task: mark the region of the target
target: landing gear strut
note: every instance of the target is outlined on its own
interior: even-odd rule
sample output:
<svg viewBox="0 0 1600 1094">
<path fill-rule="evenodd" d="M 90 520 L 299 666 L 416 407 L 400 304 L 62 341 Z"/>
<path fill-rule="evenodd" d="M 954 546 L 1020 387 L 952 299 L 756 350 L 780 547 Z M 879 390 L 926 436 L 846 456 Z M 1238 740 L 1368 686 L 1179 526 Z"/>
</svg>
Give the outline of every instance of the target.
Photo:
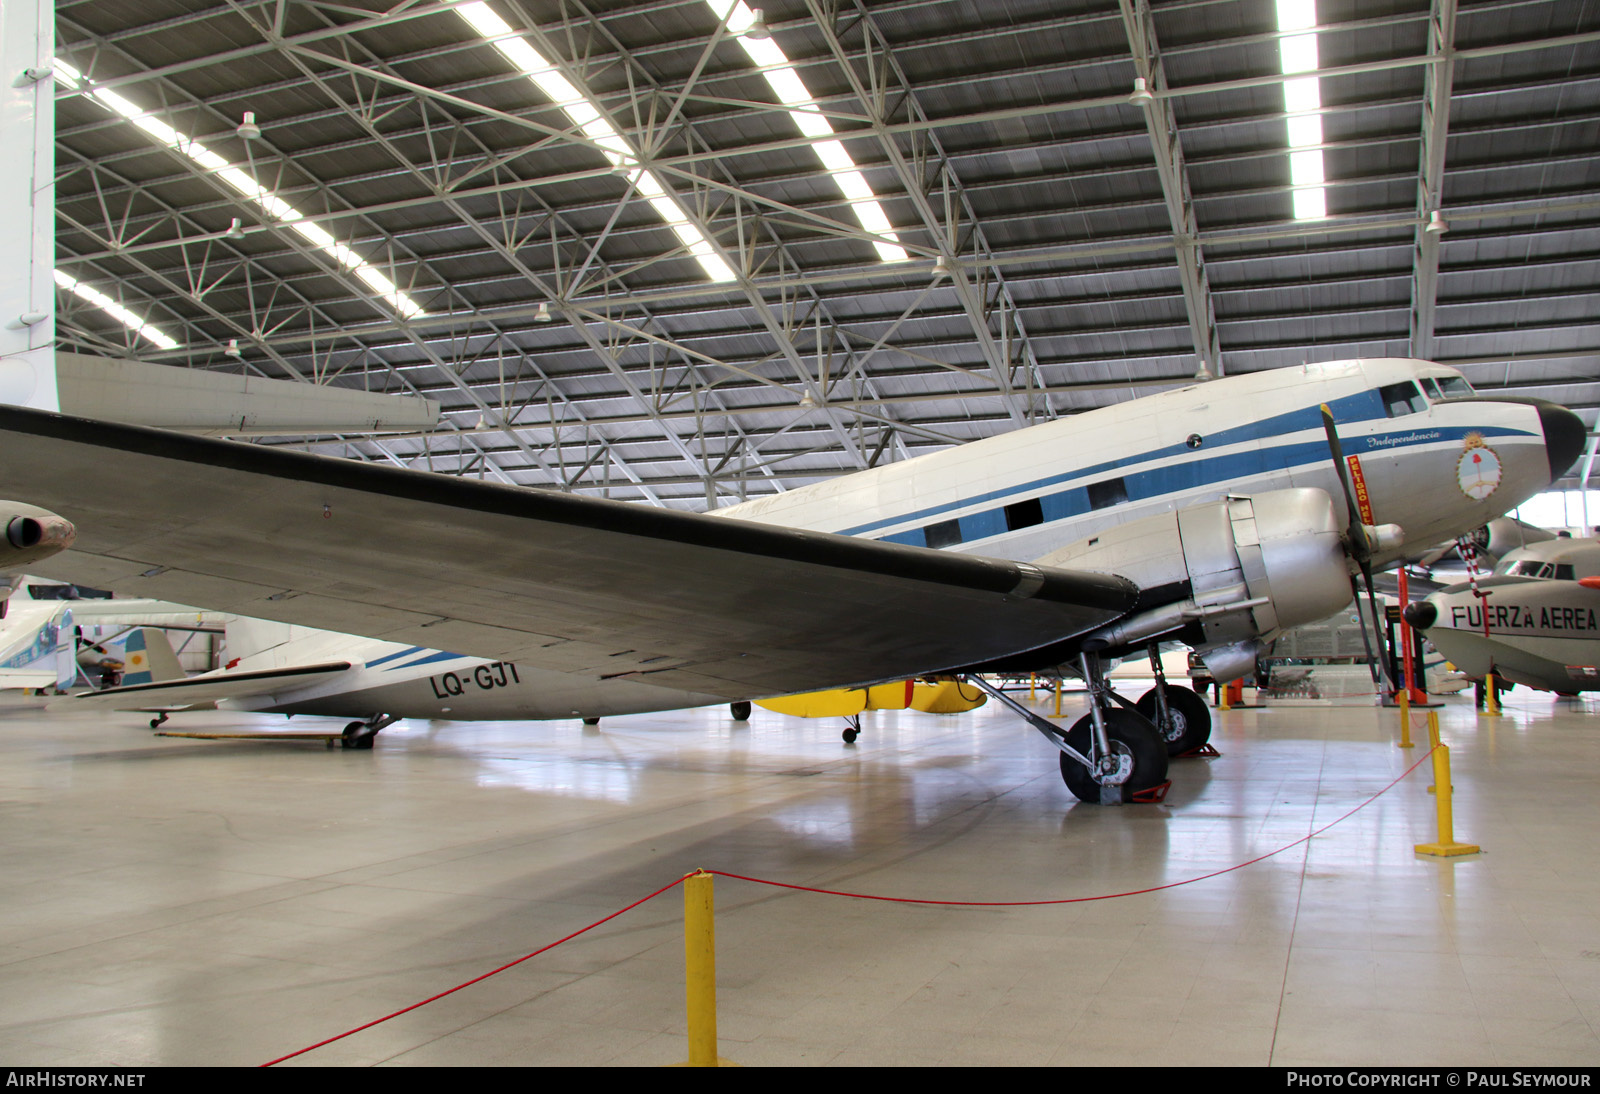
<svg viewBox="0 0 1600 1094">
<path fill-rule="evenodd" d="M 1060 766 L 1064 782 L 1078 799 L 1110 805 L 1128 802 L 1160 802 L 1168 790 L 1166 747 L 1147 719 L 1135 712 L 1112 705 L 1115 699 L 1104 679 L 1098 656 L 1082 653 L 1079 660 L 1081 674 L 1088 685 L 1091 699 L 1090 711 L 1066 731 L 1033 712 L 977 675 L 966 679 L 1026 720 L 1062 752 Z"/>
<path fill-rule="evenodd" d="M 1209 710 L 1203 698 L 1190 688 L 1168 684 L 1161 665 L 1158 646 L 1152 643 L 1149 647 L 1149 655 L 1156 686 L 1139 698 L 1135 704 L 1137 711 L 1153 724 L 1159 737 L 1163 740 L 1169 756 L 1182 756 L 1202 748 L 1209 740 L 1211 725 Z"/>
<path fill-rule="evenodd" d="M 377 714 L 364 721 L 355 721 L 348 724 L 342 733 L 341 747 L 345 749 L 371 750 L 376 735 L 380 730 L 400 720 L 398 716 Z"/>
</svg>

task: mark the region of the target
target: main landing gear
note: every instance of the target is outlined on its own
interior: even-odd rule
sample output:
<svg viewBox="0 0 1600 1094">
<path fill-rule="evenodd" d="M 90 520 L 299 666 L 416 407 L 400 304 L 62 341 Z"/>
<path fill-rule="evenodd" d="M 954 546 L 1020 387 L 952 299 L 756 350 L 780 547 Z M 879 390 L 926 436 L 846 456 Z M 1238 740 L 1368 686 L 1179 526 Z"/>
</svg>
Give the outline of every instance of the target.
<svg viewBox="0 0 1600 1094">
<path fill-rule="evenodd" d="M 363 721 L 353 721 L 346 726 L 341 736 L 341 747 L 345 749 L 371 750 L 376 733 L 399 720 L 399 716 L 376 714 Z"/>
<path fill-rule="evenodd" d="M 1206 702 L 1198 693 L 1187 687 L 1168 684 L 1161 665 L 1158 646 L 1152 643 L 1149 647 L 1149 655 L 1156 686 L 1138 699 L 1134 705 L 1137 711 L 1154 726 L 1158 735 L 1164 742 L 1169 756 L 1176 757 L 1195 753 L 1207 745 L 1211 729 L 1211 719 Z"/>
<path fill-rule="evenodd" d="M 1106 684 L 1098 657 L 1083 653 L 1079 659 L 1081 674 L 1088 685 L 1091 699 L 1090 711 L 1065 731 L 1032 711 L 980 677 L 971 675 L 968 680 L 1022 717 L 1061 751 L 1060 768 L 1064 782 L 1078 799 L 1112 806 L 1126 802 L 1160 802 L 1169 788 L 1167 747 L 1150 721 L 1136 711 L 1115 706 L 1118 699 Z"/>
</svg>

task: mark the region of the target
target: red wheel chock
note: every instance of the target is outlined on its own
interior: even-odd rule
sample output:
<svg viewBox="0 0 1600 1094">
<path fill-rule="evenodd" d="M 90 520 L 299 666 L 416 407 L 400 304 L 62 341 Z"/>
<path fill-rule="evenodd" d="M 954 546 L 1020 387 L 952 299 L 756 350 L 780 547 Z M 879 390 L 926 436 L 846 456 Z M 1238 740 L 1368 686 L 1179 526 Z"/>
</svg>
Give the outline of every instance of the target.
<svg viewBox="0 0 1600 1094">
<path fill-rule="evenodd" d="M 1208 742 L 1186 752 L 1179 754 L 1176 758 L 1216 758 L 1222 755 Z"/>
<path fill-rule="evenodd" d="M 1172 781 L 1168 780 L 1143 790 L 1135 792 L 1129 795 L 1129 800 L 1134 803 L 1145 804 L 1158 804 L 1163 802 L 1172 785 Z"/>
</svg>

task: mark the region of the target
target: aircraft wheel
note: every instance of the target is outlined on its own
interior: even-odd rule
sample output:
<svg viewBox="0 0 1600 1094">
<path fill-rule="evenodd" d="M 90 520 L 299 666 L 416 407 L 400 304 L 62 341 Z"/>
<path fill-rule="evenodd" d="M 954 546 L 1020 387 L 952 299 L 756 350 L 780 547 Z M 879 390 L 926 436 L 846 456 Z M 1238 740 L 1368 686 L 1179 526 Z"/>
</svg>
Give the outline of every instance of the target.
<svg viewBox="0 0 1600 1094">
<path fill-rule="evenodd" d="M 748 701 L 737 701 L 730 704 L 730 714 L 733 720 L 741 722 L 748 721 L 752 713 L 752 704 Z"/>
<path fill-rule="evenodd" d="M 341 736 L 341 747 L 345 749 L 369 750 L 373 748 L 376 735 L 376 731 L 372 730 L 365 721 L 354 721 L 346 726 Z"/>
<path fill-rule="evenodd" d="M 842 733 L 842 738 L 845 743 L 849 744 L 853 744 L 857 739 L 859 732 L 855 727 L 845 729 Z"/>
<path fill-rule="evenodd" d="M 1212 725 L 1208 707 L 1202 696 L 1190 689 L 1182 686 L 1168 685 L 1167 691 L 1170 726 L 1156 725 L 1157 732 L 1165 741 L 1169 756 L 1181 755 L 1208 743 Z M 1156 690 L 1152 689 L 1139 698 L 1135 705 L 1139 712 L 1152 722 L 1156 723 L 1157 703 Z"/>
<path fill-rule="evenodd" d="M 1167 780 L 1168 757 L 1166 745 L 1153 730 L 1146 719 L 1122 709 L 1113 709 L 1104 713 L 1111 750 L 1118 757 L 1120 766 L 1128 770 L 1128 777 L 1121 785 L 1123 802 L 1131 801 L 1133 795 L 1160 785 Z M 1060 754 L 1060 767 L 1063 780 L 1075 796 L 1084 801 L 1096 803 L 1101 802 L 1101 786 L 1087 769 L 1065 753 Z M 1084 715 L 1067 731 L 1066 742 L 1082 754 L 1088 755 L 1092 732 L 1092 715 Z"/>
<path fill-rule="evenodd" d="M 582 723 L 586 726 L 598 726 L 601 720 L 600 717 L 582 717 Z"/>
</svg>

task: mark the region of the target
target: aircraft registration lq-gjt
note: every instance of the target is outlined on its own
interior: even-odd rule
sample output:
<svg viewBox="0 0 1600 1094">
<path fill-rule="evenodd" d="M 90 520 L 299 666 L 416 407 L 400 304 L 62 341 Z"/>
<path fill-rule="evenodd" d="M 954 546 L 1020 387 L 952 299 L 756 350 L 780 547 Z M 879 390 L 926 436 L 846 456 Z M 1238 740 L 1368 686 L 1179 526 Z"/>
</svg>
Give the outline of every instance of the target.
<svg viewBox="0 0 1600 1094">
<path fill-rule="evenodd" d="M 700 515 L 0 407 L 0 459 L 17 499 L 58 513 L 76 526 L 77 545 L 34 570 L 89 585 L 403 644 L 417 694 L 428 687 L 427 653 L 442 650 L 514 668 L 531 685 L 496 687 L 521 717 L 569 717 L 739 700 L 936 674 L 959 674 L 1011 705 L 980 673 L 1074 670 L 1090 685 L 1090 712 L 1068 731 L 1012 705 L 1060 749 L 1062 777 L 1080 799 L 1134 801 L 1165 785 L 1168 750 L 1204 740 L 1210 716 L 1194 692 L 1162 683 L 1133 711 L 1104 685 L 1106 661 L 1172 641 L 1194 646 L 1217 679 L 1241 676 L 1278 632 L 1341 610 L 1351 599 L 1354 574 L 1392 563 L 1412 545 L 1456 538 L 1545 488 L 1574 462 L 1586 441 L 1582 420 L 1554 403 L 1476 396 L 1456 369 L 1408 359 L 1372 359 L 1280 369 L 1200 383 Z M 542 673 L 560 674 L 589 696 L 540 704 Z M 407 713 L 459 708 L 461 696 L 444 696 Z"/>
</svg>

